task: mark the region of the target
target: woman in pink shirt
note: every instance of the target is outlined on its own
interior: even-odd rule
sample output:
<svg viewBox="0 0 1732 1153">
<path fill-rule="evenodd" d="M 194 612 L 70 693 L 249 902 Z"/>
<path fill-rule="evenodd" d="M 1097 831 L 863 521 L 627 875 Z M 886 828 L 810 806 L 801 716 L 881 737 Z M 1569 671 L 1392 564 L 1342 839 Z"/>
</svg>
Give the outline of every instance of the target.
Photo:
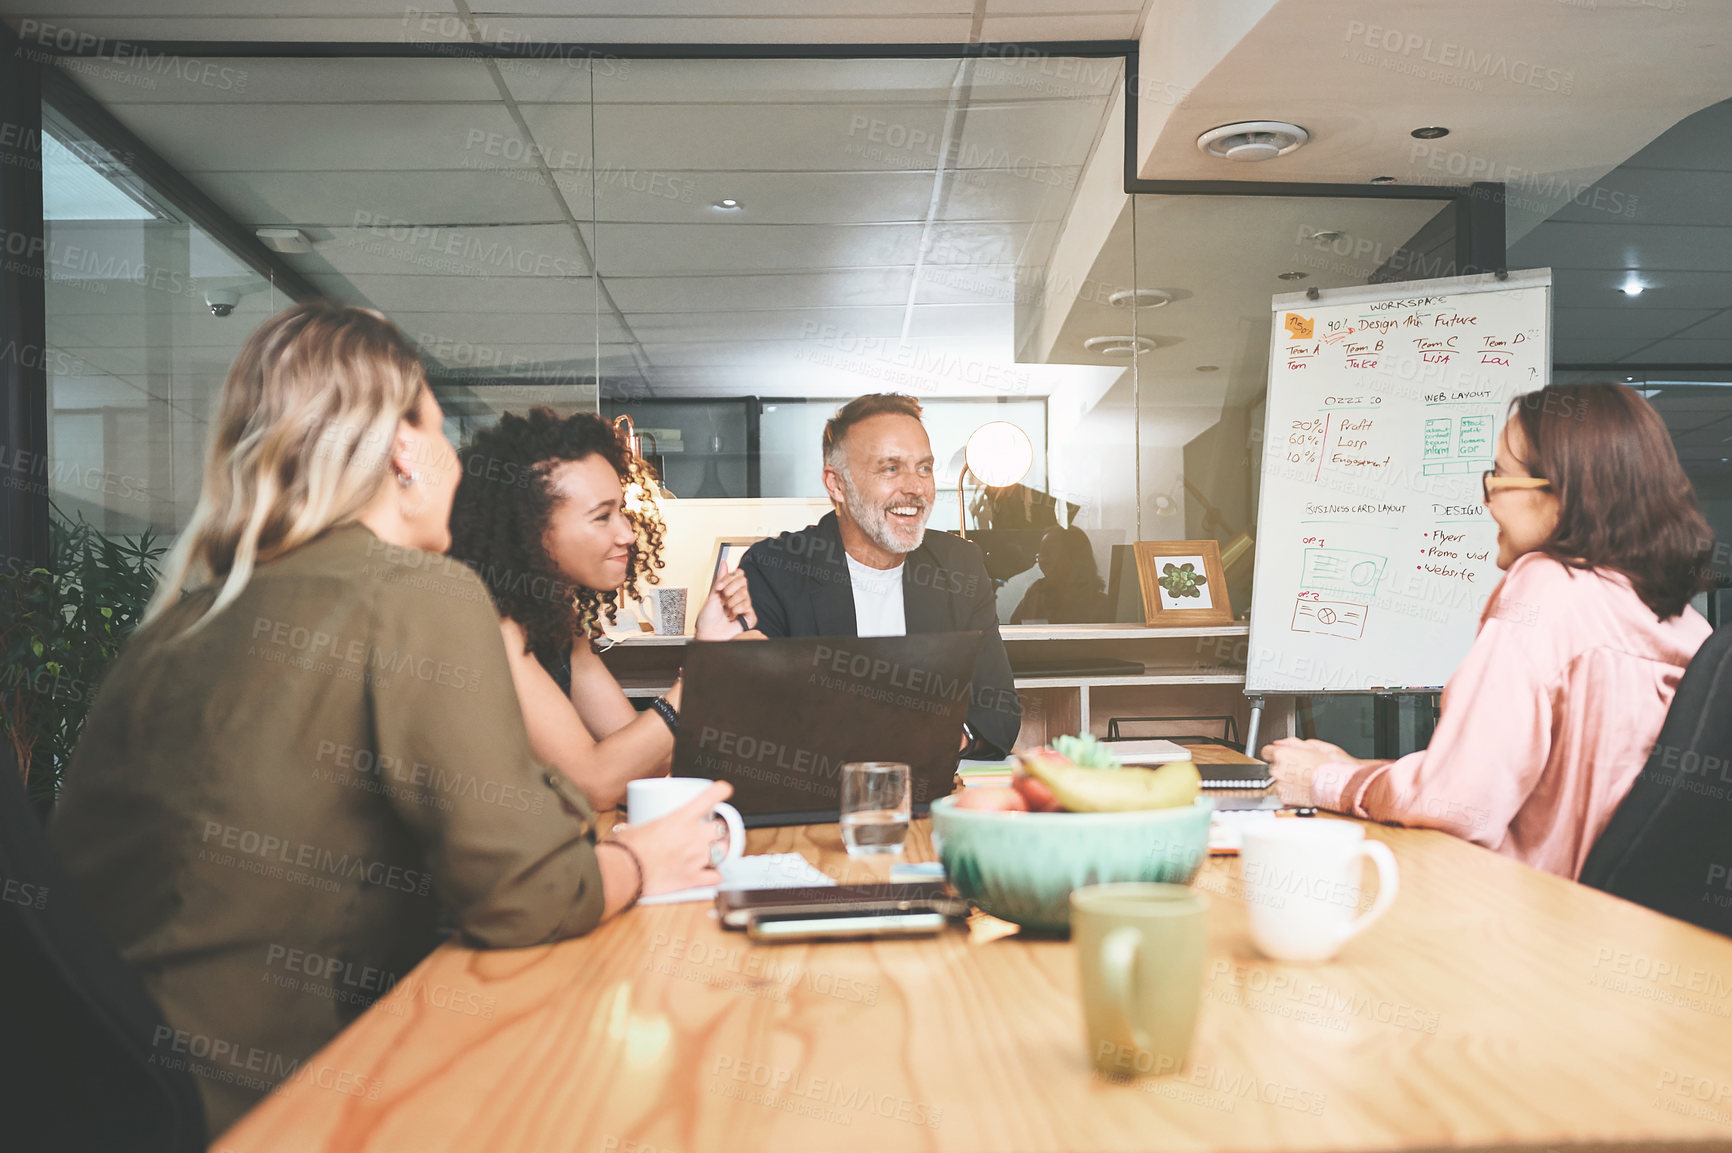
<svg viewBox="0 0 1732 1153">
<path fill-rule="evenodd" d="M 1392 823 L 1440 829 L 1572 880 L 1645 762 L 1685 667 L 1712 630 L 1687 601 L 1706 584 L 1711 535 L 1661 418 L 1646 401 L 1622 384 L 1556 385 L 1517 398 L 1497 444 L 1494 469 L 1484 478 L 1484 502 L 1499 527 L 1497 565 L 1507 573 L 1488 598 L 1473 647 L 1444 690 L 1440 722 L 1428 748 L 1394 761 L 1357 759 L 1325 741 L 1284 738 L 1263 749 L 1283 799 Z"/>
</svg>

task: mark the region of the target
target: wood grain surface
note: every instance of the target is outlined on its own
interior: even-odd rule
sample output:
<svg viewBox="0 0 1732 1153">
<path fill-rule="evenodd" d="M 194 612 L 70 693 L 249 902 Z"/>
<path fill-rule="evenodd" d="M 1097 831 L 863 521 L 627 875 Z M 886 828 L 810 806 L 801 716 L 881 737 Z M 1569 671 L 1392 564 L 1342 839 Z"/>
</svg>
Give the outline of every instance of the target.
<svg viewBox="0 0 1732 1153">
<path fill-rule="evenodd" d="M 1076 956 L 1067 941 L 1027 939 L 1005 923 L 977 915 L 967 930 L 911 941 L 756 947 L 716 924 L 709 903 L 636 908 L 587 937 L 552 946 L 491 952 L 444 946 L 211 1148 L 222 1153 L 452 1153 L 958 1150 L 1349 1150 L 1447 1147 L 1732 1147 L 1732 942 L 1502 858 L 1438 832 L 1369 827 L 1401 863 L 1401 895 L 1385 918 L 1326 965 L 1297 966 L 1260 959 L 1248 942 L 1236 858 L 1211 860 L 1196 881 L 1211 896 L 1209 972 L 1192 1060 L 1174 1076 L 1117 1082 L 1090 1073 L 1077 991 Z M 841 881 L 883 878 L 887 867 L 849 861 L 833 825 L 753 831 L 749 852 L 799 852 Z M 933 858 L 925 821 L 910 831 L 909 859 Z"/>
</svg>

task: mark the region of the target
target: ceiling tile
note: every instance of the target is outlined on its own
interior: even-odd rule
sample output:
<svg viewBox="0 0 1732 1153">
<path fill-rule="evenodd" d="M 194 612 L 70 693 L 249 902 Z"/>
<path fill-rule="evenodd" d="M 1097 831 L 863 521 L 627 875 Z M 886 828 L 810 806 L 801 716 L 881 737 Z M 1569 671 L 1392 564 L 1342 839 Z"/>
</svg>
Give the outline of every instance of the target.
<svg viewBox="0 0 1732 1153">
<path fill-rule="evenodd" d="M 199 184 L 241 222 L 254 226 L 279 225 L 339 227 L 374 221 L 404 221 L 416 224 L 479 225 L 553 222 L 562 219 L 559 205 L 541 173 L 529 168 L 490 171 L 266 172 L 204 173 Z M 588 216 L 587 183 L 570 189 L 572 212 Z"/>
<path fill-rule="evenodd" d="M 393 273 L 367 273 L 345 278 L 330 275 L 308 274 L 318 287 L 326 291 L 341 283 L 351 283 L 365 298 L 390 315 L 400 312 L 462 312 L 469 309 L 482 316 L 478 305 L 485 303 L 487 312 L 543 312 L 565 314 L 593 312 L 596 303 L 593 282 L 585 278 L 568 279 L 518 276 L 494 276 L 486 278 L 483 295 L 478 296 L 475 279 L 467 277 Z"/>
<path fill-rule="evenodd" d="M 1699 364 L 1732 365 L 1732 339 L 1670 339 L 1644 347 L 1628 359 L 1645 364 Z"/>
<path fill-rule="evenodd" d="M 119 60 L 63 60 L 60 66 L 72 73 L 89 92 L 105 104 L 130 105 L 168 103 L 217 104 L 297 104 L 328 101 L 339 92 L 347 103 L 451 103 L 496 101 L 499 93 L 483 61 L 460 59 L 358 59 L 179 58 L 145 52 Z"/>
<path fill-rule="evenodd" d="M 786 225 L 617 225 L 606 225 L 599 265 L 604 275 L 661 276 L 690 272 L 807 271 L 862 266 L 889 266 L 913 263 L 921 232 L 917 225 L 804 226 Z"/>
<path fill-rule="evenodd" d="M 1640 338 L 1620 337 L 1573 338 L 1566 340 L 1554 336 L 1552 354 L 1554 364 L 1609 364 L 1619 361 L 1647 343 Z"/>
<path fill-rule="evenodd" d="M 741 301 L 750 301 L 753 307 L 791 309 L 905 304 L 912 274 L 909 268 L 878 268 L 820 272 L 658 277 L 608 275 L 607 284 L 615 300 L 628 314 L 646 311 L 713 311 L 739 307 Z"/>
<path fill-rule="evenodd" d="M 290 110 L 270 105 L 118 106 L 113 110 L 119 119 L 183 172 L 348 170 L 368 172 L 384 169 L 472 168 L 484 170 L 528 165 L 526 146 L 502 104 L 333 104 L 302 104 Z"/>
<path fill-rule="evenodd" d="M 907 106 L 840 103 L 811 105 L 600 105 L 595 110 L 596 147 L 603 163 L 624 164 L 653 170 L 782 171 L 929 170 L 938 165 L 944 118 L 943 106 Z M 524 105 L 523 114 L 537 140 L 550 148 L 582 150 L 587 145 L 588 115 L 579 121 L 560 105 Z"/>
<path fill-rule="evenodd" d="M 634 43 L 765 44 L 782 43 L 961 43 L 969 41 L 971 16 L 967 9 L 951 13 L 865 17 L 855 15 L 803 17 L 713 18 L 684 15 L 659 18 L 636 15 L 535 17 L 491 16 L 482 23 L 483 34 L 489 40 L 529 38 L 536 41 L 591 44 Z"/>
<path fill-rule="evenodd" d="M 326 10 L 317 16 L 278 15 L 276 11 L 265 13 L 237 14 L 233 5 L 223 14 L 204 15 L 140 16 L 123 7 L 111 15 L 96 16 L 18 13 L 14 25 L 27 16 L 51 25 L 102 36 L 109 45 L 142 41 L 240 41 L 389 42 L 403 39 L 405 5 L 392 5 L 388 16 L 332 14 L 327 3 L 319 5 Z M 448 6 L 437 1 L 425 5 L 427 11 Z"/>
<path fill-rule="evenodd" d="M 1712 271 L 1732 269 L 1732 228 L 1686 229 L 1639 223 L 1612 226 L 1566 222 L 1546 222 L 1527 235 L 1512 252 L 1512 261 L 1519 252 L 1523 266 L 1548 266 L 1559 268 Z"/>
<path fill-rule="evenodd" d="M 1041 41 L 1130 39 L 1135 38 L 1139 15 L 1136 11 L 1086 12 L 1040 15 L 1001 15 L 990 10 L 983 24 L 981 37 L 983 41 L 1011 43 Z M 1087 0 L 1093 8 L 1093 0 Z"/>
<path fill-rule="evenodd" d="M 581 280 L 587 277 L 588 265 L 570 230 L 562 225 L 435 229 L 420 237 L 414 230 L 387 225 L 358 228 L 331 229 L 329 239 L 315 242 L 315 255 L 337 272 L 350 276 L 378 273 L 453 277 L 467 280 L 474 291 L 486 292 L 481 282 L 493 277 L 525 276 Z"/>
<path fill-rule="evenodd" d="M 1674 335 L 1714 314 L 1707 310 L 1665 309 L 1627 310 L 1614 307 L 1598 308 L 1553 308 L 1553 323 L 1555 338 L 1566 339 L 1602 337 L 1614 331 L 1621 337 L 1652 339 Z"/>
</svg>

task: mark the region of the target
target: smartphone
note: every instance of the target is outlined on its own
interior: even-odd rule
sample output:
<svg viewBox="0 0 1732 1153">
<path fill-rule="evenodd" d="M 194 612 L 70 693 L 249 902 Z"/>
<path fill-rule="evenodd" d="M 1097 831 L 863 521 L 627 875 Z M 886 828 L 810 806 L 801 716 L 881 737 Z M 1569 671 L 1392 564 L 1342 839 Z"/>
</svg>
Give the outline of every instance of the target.
<svg viewBox="0 0 1732 1153">
<path fill-rule="evenodd" d="M 753 915 L 837 916 L 860 913 L 931 913 L 946 917 L 965 917 L 969 911 L 966 900 L 950 893 L 943 881 L 917 881 L 768 889 L 719 891 L 716 898 L 717 913 L 725 928 L 746 929 Z"/>
<path fill-rule="evenodd" d="M 1215 812 L 1252 812 L 1268 810 L 1273 811 L 1281 810 L 1284 806 L 1278 796 L 1223 796 L 1213 798 Z"/>
<path fill-rule="evenodd" d="M 939 911 L 883 911 L 838 914 L 801 914 L 753 913 L 747 921 L 746 929 L 749 939 L 766 943 L 837 940 L 873 937 L 901 937 L 927 935 L 940 932 L 951 920 Z"/>
</svg>

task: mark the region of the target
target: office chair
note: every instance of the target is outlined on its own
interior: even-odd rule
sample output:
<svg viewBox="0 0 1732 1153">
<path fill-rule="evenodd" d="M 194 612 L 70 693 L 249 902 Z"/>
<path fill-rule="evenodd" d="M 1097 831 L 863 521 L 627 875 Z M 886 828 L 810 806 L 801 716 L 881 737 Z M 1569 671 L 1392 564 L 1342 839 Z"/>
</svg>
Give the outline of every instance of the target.
<svg viewBox="0 0 1732 1153">
<path fill-rule="evenodd" d="M 164 1027 L 160 1010 L 74 896 L 71 883 L 53 855 L 6 743 L 0 740 L 0 1040 L 8 1072 L 0 1080 L 0 1146 L 12 1153 L 75 1153 L 124 1150 L 130 1153 L 195 1153 L 207 1145 L 202 1101 L 189 1073 L 150 1061 L 155 1030 Z"/>
<path fill-rule="evenodd" d="M 1732 705 L 1732 625 L 1718 629 L 1702 646 L 1682 676 L 1661 732 L 1644 768 L 1589 853 L 1579 878 L 1580 882 L 1709 930 L 1732 937 Z"/>
</svg>

